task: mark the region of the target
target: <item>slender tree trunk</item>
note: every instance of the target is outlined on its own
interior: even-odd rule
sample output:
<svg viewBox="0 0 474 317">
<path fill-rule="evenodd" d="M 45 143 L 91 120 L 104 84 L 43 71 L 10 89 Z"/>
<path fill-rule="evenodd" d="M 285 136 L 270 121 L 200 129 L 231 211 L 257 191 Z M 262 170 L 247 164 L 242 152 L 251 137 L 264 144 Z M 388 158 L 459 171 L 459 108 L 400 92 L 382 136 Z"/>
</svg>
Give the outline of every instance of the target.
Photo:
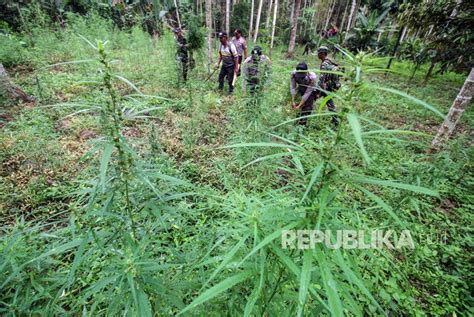
<svg viewBox="0 0 474 317">
<path fill-rule="evenodd" d="M 178 5 L 178 0 L 174 0 L 175 9 L 176 11 L 176 15 L 178 23 L 178 25 L 181 29 L 181 24 Z"/>
<path fill-rule="evenodd" d="M 347 27 L 346 26 L 346 31 L 349 32 L 351 28 L 353 17 L 354 19 L 354 15 L 356 8 L 357 2 L 356 0 L 352 0 L 352 3 L 350 13 L 348 20 Z"/>
<path fill-rule="evenodd" d="M 10 99 L 20 99 L 25 102 L 32 102 L 35 100 L 34 97 L 30 96 L 24 92 L 21 88 L 11 82 L 7 72 L 0 62 L 0 95 L 4 95 L 6 97 Z"/>
<path fill-rule="evenodd" d="M 362 0 L 357 1 L 357 0 L 356 1 L 356 7 L 354 13 L 354 15 L 351 22 L 351 29 L 356 25 L 357 19 L 357 14 L 359 11 L 361 4 Z"/>
<path fill-rule="evenodd" d="M 431 150 L 438 150 L 449 138 L 452 134 L 455 129 L 458 122 L 460 118 L 463 113 L 471 103 L 472 101 L 474 90 L 474 68 L 472 68 L 463 86 L 458 95 L 454 101 L 443 123 L 439 128 L 436 136 L 432 142 L 431 146 Z"/>
<path fill-rule="evenodd" d="M 292 5 L 290 11 L 290 20 L 289 18 L 290 25 L 293 23 L 295 7 L 295 1 L 291 1 Z"/>
<path fill-rule="evenodd" d="M 278 0 L 275 0 L 274 9 L 272 25 L 271 43 L 270 46 L 270 57 L 272 51 L 274 42 L 274 38 L 276 26 L 277 15 L 278 5 Z"/>
<path fill-rule="evenodd" d="M 454 19 L 457 15 L 458 11 L 459 8 L 462 3 L 462 0 L 458 0 L 456 1 L 456 5 L 455 7 L 451 13 L 450 15 L 450 19 Z"/>
<path fill-rule="evenodd" d="M 270 23 L 271 14 L 272 10 L 273 2 L 272 0 L 269 0 L 269 2 L 267 16 L 265 25 L 265 29 L 268 30 Z"/>
<path fill-rule="evenodd" d="M 210 74 L 210 68 L 212 64 L 213 51 L 212 38 L 212 0 L 205 0 L 206 24 L 208 34 L 207 42 L 208 40 L 208 71 Z"/>
<path fill-rule="evenodd" d="M 252 36 L 253 28 L 254 12 L 255 0 L 251 0 L 251 11 L 250 18 L 249 35 L 248 33 L 249 38 Z"/>
<path fill-rule="evenodd" d="M 329 22 L 332 16 L 336 2 L 336 0 L 334 0 L 330 5 L 328 9 L 329 9 L 328 12 L 326 19 L 325 25 L 324 28 L 326 31 L 328 28 Z"/>
<path fill-rule="evenodd" d="M 436 64 L 437 63 L 433 60 L 431 60 L 431 63 L 427 73 L 424 79 L 423 84 L 426 84 L 431 76 L 433 71 Z"/>
<path fill-rule="evenodd" d="M 256 22 L 255 27 L 255 31 L 253 41 L 255 44 L 258 36 L 260 22 L 261 14 L 262 9 L 264 0 L 260 0 L 258 9 Z"/>
<path fill-rule="evenodd" d="M 405 27 L 407 26 L 403 27 L 402 34 L 400 39 L 400 43 L 403 42 L 403 41 L 405 38 L 407 31 L 407 27 Z"/>
<path fill-rule="evenodd" d="M 226 21 L 226 31 L 229 35 L 230 33 L 230 5 L 231 0 L 226 0 L 226 13 L 225 17 Z"/>
<path fill-rule="evenodd" d="M 290 41 L 288 50 L 287 55 L 288 58 L 292 58 L 294 54 L 294 51 L 296 42 L 296 38 L 298 23 L 298 19 L 300 12 L 301 0 L 295 0 L 294 3 L 294 9 L 292 25 L 291 26 Z"/>
<path fill-rule="evenodd" d="M 313 13 L 311 19 L 312 23 L 311 24 L 310 31 L 312 34 L 316 33 L 316 22 L 315 17 L 316 19 L 317 0 L 313 3 L 315 4 L 312 3 L 312 7 L 314 4 L 314 8 Z M 310 36 L 311 39 L 314 37 Z"/>
<path fill-rule="evenodd" d="M 346 21 L 348 6 L 349 8 L 349 3 L 348 1 L 345 7 L 342 19 L 340 25 L 339 30 L 342 31 L 343 31 L 344 25 L 345 19 Z"/>
<path fill-rule="evenodd" d="M 401 30 L 399 30 L 398 34 L 399 34 L 393 50 L 392 55 L 389 60 L 387 67 L 387 69 L 390 69 L 392 62 L 395 57 L 396 53 L 397 55 L 398 48 L 400 44 L 403 31 Z"/>
</svg>

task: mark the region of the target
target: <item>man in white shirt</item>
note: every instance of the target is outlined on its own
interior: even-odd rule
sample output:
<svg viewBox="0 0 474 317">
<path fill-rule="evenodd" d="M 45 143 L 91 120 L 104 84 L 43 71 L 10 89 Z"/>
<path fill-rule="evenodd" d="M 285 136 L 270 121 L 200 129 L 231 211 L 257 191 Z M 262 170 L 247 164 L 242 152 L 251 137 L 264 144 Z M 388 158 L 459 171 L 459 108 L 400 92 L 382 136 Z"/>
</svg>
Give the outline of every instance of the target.
<svg viewBox="0 0 474 317">
<path fill-rule="evenodd" d="M 220 71 L 218 80 L 219 82 L 219 90 L 223 90 L 224 86 L 224 81 L 226 77 L 228 82 L 229 88 L 229 94 L 232 94 L 234 88 L 233 85 L 233 80 L 238 70 L 238 54 L 235 45 L 230 41 L 228 41 L 228 37 L 226 32 L 220 32 L 219 35 L 220 42 L 219 53 L 219 57 L 218 61 L 217 66 L 222 62 L 222 66 Z"/>
</svg>

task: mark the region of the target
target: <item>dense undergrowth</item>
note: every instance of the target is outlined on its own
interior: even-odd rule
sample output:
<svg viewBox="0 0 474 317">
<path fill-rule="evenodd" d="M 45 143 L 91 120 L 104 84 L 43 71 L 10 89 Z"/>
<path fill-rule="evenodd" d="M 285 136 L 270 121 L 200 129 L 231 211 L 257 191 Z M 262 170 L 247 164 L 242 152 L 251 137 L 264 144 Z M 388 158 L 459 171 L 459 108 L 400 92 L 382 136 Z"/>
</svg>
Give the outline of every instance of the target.
<svg viewBox="0 0 474 317">
<path fill-rule="evenodd" d="M 218 95 L 213 82 L 206 82 L 204 56 L 195 56 L 197 63 L 186 85 L 177 81 L 174 38 L 168 33 L 154 43 L 143 30 L 118 31 L 109 22 L 93 15 L 85 18 L 70 15 L 66 28 L 60 29 L 38 19 L 29 28 L 32 34 L 12 34 L 1 37 L 0 56 L 15 82 L 37 97 L 37 104 L 2 105 L 0 197 L 2 223 L 0 243 L 0 312 L 9 315 L 200 315 L 265 315 L 269 316 L 318 315 L 436 315 L 467 314 L 471 308 L 472 196 L 472 158 L 471 137 L 472 111 L 467 111 L 453 140 L 439 154 L 427 155 L 426 150 L 442 118 L 435 110 L 445 113 L 464 81 L 462 75 L 450 73 L 432 79 L 426 86 L 419 85 L 422 74 L 409 83 L 412 65 L 399 61 L 387 77 L 377 71 L 384 61 L 363 54 L 334 57 L 346 66 L 345 80 L 336 102 L 342 125 L 335 133 L 323 106 L 310 120 L 310 126 L 304 130 L 294 124 L 295 113 L 289 105 L 289 74 L 297 60 L 284 60 L 280 51 L 274 51 L 272 79 L 261 101 L 255 104 L 238 89 L 233 97 Z M 332 250 L 321 246 L 313 250 L 281 250 L 280 242 L 281 228 L 362 229 L 409 229 L 415 241 L 415 250 Z M 318 66 L 315 56 L 307 60 L 313 70 Z"/>
</svg>

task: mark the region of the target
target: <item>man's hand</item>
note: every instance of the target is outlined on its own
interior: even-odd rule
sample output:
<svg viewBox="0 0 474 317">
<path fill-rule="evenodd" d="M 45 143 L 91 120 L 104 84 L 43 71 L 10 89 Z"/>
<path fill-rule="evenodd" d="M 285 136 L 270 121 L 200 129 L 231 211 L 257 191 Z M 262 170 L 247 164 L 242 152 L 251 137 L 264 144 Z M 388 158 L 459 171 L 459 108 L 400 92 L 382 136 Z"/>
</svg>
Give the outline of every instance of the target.
<svg viewBox="0 0 474 317">
<path fill-rule="evenodd" d="M 293 109 L 297 109 L 298 107 L 299 106 L 295 103 L 297 102 L 292 101 L 292 107 Z"/>
<path fill-rule="evenodd" d="M 214 70 L 215 69 L 219 68 L 220 63 L 216 63 L 214 66 Z"/>
</svg>

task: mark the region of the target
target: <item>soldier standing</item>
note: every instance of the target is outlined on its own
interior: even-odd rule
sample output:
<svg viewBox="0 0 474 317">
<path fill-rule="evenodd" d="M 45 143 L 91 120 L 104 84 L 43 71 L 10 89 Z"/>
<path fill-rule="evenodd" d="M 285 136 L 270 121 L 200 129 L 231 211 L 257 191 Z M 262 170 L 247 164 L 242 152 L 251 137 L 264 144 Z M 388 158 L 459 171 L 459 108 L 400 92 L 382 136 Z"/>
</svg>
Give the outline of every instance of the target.
<svg viewBox="0 0 474 317">
<path fill-rule="evenodd" d="M 229 94 L 231 94 L 234 88 L 233 85 L 234 76 L 235 76 L 238 70 L 238 56 L 236 48 L 234 44 L 230 41 L 228 41 L 228 37 L 226 32 L 220 32 L 219 35 L 220 42 L 219 55 L 217 66 L 217 68 L 222 61 L 222 66 L 219 75 L 218 79 L 219 83 L 218 89 L 223 91 L 225 77 L 227 77 L 229 88 Z"/>
<path fill-rule="evenodd" d="M 271 64 L 271 60 L 267 56 L 263 55 L 262 50 L 260 46 L 255 46 L 251 53 L 251 56 L 245 59 L 242 67 L 245 78 L 244 80 L 245 88 L 247 88 L 252 95 L 258 92 L 262 89 L 269 74 Z"/>
<path fill-rule="evenodd" d="M 306 62 L 301 62 L 296 66 L 296 70 L 291 73 L 291 78 L 290 83 L 292 106 L 295 109 L 300 109 L 300 118 L 312 114 L 314 100 L 316 99 L 317 93 L 315 89 L 316 87 L 316 82 L 317 78 L 315 72 L 309 72 Z M 301 118 L 297 123 L 304 126 L 307 124 L 307 118 Z M 298 93 L 301 97 L 301 100 L 298 104 L 295 102 L 295 98 Z"/>
<path fill-rule="evenodd" d="M 247 59 L 247 44 L 245 39 L 242 35 L 242 33 L 240 29 L 236 29 L 234 33 L 234 37 L 231 40 L 232 42 L 235 46 L 237 51 L 239 68 L 236 76 L 240 76 L 240 69 L 242 62 L 242 61 Z"/>
<path fill-rule="evenodd" d="M 326 72 L 334 72 L 339 70 L 338 67 L 339 65 L 335 63 L 328 58 L 328 49 L 326 46 L 322 46 L 317 49 L 318 57 L 321 61 L 320 70 L 321 71 L 318 85 L 320 89 L 318 96 L 326 97 L 328 92 L 333 92 L 337 91 L 340 87 L 339 76 L 336 74 Z M 336 108 L 333 102 L 333 100 L 331 97 L 326 103 L 328 110 L 332 112 L 336 112 Z M 337 116 L 335 115 L 331 117 L 331 122 L 337 127 L 339 123 Z"/>
<path fill-rule="evenodd" d="M 180 28 L 173 29 L 175 34 L 178 47 L 177 50 L 176 57 L 178 64 L 181 69 L 183 81 L 186 82 L 187 80 L 188 67 L 189 61 L 187 45 L 186 40 L 184 37 Z"/>
</svg>

